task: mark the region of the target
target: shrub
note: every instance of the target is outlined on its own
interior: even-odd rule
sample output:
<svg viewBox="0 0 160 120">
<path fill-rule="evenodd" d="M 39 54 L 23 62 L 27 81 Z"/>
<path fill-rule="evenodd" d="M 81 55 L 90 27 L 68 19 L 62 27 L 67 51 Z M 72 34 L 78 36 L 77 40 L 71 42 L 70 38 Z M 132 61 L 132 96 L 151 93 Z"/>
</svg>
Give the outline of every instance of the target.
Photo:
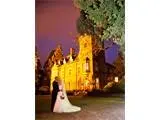
<svg viewBox="0 0 160 120">
<path fill-rule="evenodd" d="M 44 92 L 49 91 L 49 87 L 47 86 L 41 86 L 39 89 L 39 91 L 46 91 Z"/>
<path fill-rule="evenodd" d="M 119 89 L 124 93 L 125 91 L 125 80 L 121 80 L 119 85 Z"/>
<path fill-rule="evenodd" d="M 42 86 L 40 87 L 38 92 L 43 95 L 44 95 L 47 94 L 45 95 L 50 94 L 49 87 L 47 86 Z"/>
<path fill-rule="evenodd" d="M 121 80 L 117 83 L 113 82 L 109 82 L 104 88 L 103 90 L 108 93 L 124 93 L 125 91 L 125 80 Z"/>
<path fill-rule="evenodd" d="M 104 92 L 109 92 L 111 88 L 112 86 L 113 88 L 114 82 L 108 82 L 107 86 L 106 84 L 105 87 L 103 89 Z"/>
</svg>

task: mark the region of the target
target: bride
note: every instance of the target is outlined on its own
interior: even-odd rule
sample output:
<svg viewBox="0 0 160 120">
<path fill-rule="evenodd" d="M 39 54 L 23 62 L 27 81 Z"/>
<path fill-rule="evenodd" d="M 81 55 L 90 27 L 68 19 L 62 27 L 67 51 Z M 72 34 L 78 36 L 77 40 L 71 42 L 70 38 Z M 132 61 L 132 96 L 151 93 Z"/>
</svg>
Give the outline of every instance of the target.
<svg viewBox="0 0 160 120">
<path fill-rule="evenodd" d="M 69 101 L 66 93 L 65 86 L 62 80 L 59 79 L 58 81 L 59 89 L 60 90 L 57 95 L 56 101 L 53 109 L 53 112 L 61 113 L 64 112 L 68 112 L 68 113 L 72 112 L 76 112 L 81 110 L 81 108 L 77 106 L 72 105 Z"/>
</svg>

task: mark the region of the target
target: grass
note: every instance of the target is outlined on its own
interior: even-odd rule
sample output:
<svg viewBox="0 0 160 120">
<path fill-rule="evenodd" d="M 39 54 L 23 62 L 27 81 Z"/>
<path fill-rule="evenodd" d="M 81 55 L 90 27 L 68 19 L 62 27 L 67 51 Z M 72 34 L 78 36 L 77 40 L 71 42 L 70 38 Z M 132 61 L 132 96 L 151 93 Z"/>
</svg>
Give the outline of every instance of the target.
<svg viewBox="0 0 160 120">
<path fill-rule="evenodd" d="M 45 96 L 39 95 L 40 96 L 36 96 L 36 120 L 83 120 L 106 120 L 124 120 L 124 98 L 118 97 L 106 97 L 108 98 L 100 97 L 74 97 L 70 96 L 69 99 L 72 104 L 78 106 L 79 106 L 83 109 L 79 112 L 75 113 L 60 113 L 62 114 L 54 113 L 50 112 L 50 96 L 46 95 Z"/>
</svg>

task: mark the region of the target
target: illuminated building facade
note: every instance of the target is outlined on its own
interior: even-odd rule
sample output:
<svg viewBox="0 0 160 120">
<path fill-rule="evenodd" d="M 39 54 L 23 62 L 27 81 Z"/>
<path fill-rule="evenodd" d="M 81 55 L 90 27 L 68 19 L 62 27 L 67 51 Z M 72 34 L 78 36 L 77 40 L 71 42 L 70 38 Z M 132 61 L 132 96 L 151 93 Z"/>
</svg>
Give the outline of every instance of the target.
<svg viewBox="0 0 160 120">
<path fill-rule="evenodd" d="M 84 89 L 91 90 L 94 88 L 96 89 L 103 88 L 104 84 L 105 86 L 105 81 L 104 81 L 108 71 L 108 66 L 105 62 L 104 54 L 103 50 L 100 52 L 98 56 L 94 56 L 92 49 L 92 39 L 90 35 L 83 35 L 78 38 L 79 46 L 79 53 L 75 58 L 73 55 L 74 51 L 71 47 L 70 49 L 70 53 L 68 57 L 61 60 L 59 60 L 56 62 L 54 64 L 51 69 L 51 74 L 50 87 L 52 90 L 52 83 L 54 80 L 55 76 L 58 76 L 64 81 L 66 90 L 80 90 Z"/>
</svg>

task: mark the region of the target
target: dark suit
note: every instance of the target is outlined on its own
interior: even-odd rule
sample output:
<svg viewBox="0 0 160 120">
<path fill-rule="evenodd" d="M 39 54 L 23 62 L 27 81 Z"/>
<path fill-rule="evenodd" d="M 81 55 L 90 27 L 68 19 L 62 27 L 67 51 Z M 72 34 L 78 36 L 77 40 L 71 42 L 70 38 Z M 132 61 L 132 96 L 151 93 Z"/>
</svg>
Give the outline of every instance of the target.
<svg viewBox="0 0 160 120">
<path fill-rule="evenodd" d="M 57 95 L 57 94 L 59 90 L 58 82 L 54 81 L 52 84 L 53 88 L 52 93 L 51 106 L 51 110 L 53 113 L 53 109 L 56 101 Z"/>
</svg>

